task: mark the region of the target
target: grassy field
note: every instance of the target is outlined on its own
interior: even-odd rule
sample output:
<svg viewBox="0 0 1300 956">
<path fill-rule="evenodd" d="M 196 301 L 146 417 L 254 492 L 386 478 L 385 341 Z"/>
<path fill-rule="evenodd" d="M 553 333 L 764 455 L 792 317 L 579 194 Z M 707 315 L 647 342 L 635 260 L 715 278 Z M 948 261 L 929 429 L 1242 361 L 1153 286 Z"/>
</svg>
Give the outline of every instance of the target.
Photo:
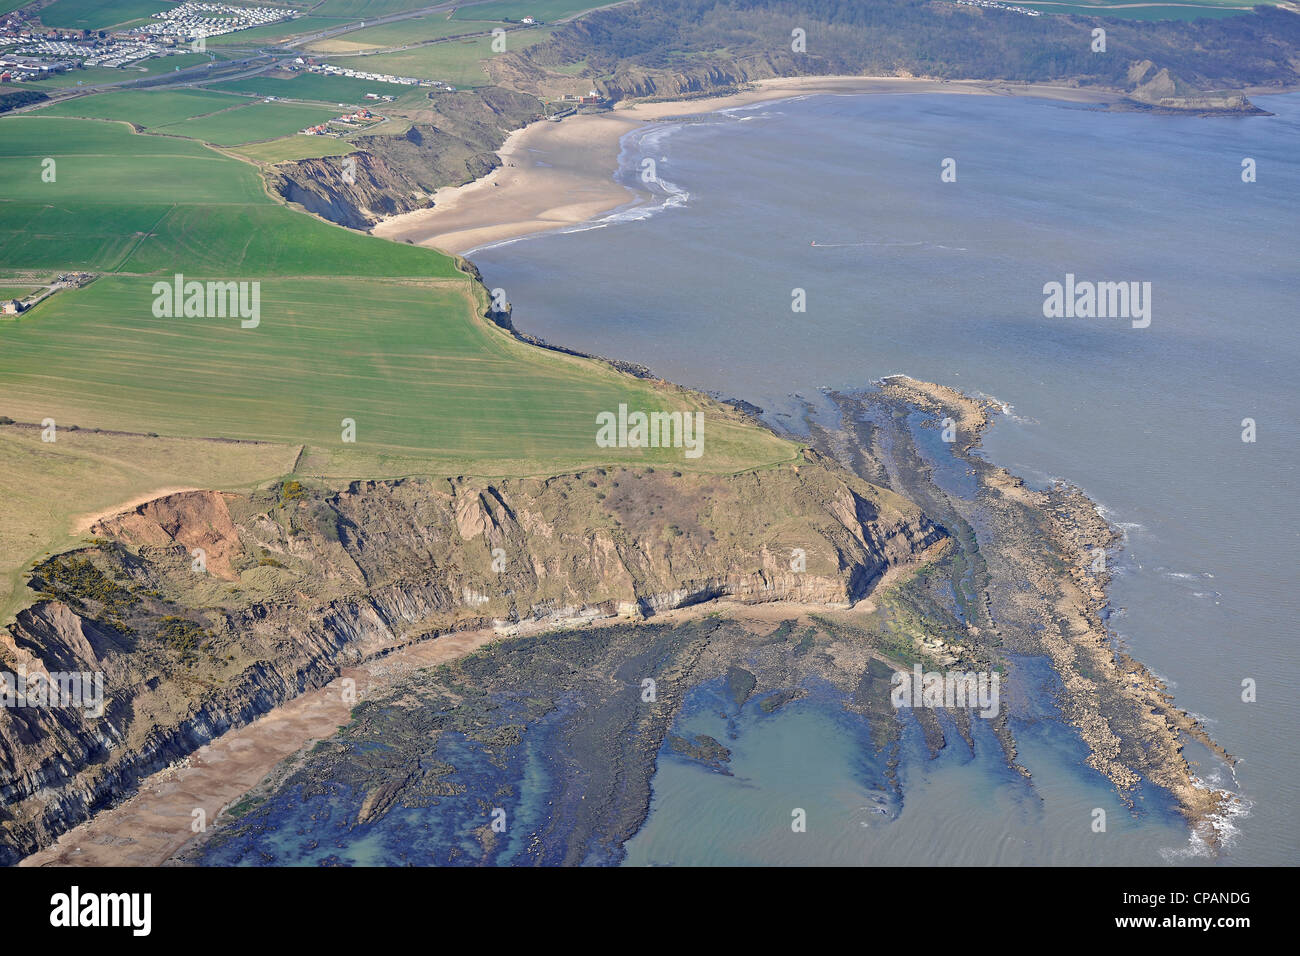
<svg viewBox="0 0 1300 956">
<path fill-rule="evenodd" d="M 133 133 L 123 124 L 25 116 L 0 119 L 0 262 L 4 270 L 77 268 L 91 271 L 243 273 L 254 276 L 276 275 L 363 274 L 387 276 L 455 276 L 450 259 L 427 250 L 374 239 L 314 220 L 271 201 L 254 166 L 221 155 L 190 140 Z M 41 182 L 42 159 L 56 159 L 57 182 Z"/>
<path fill-rule="evenodd" d="M 31 592 L 22 585 L 22 573 L 34 559 L 79 545 L 89 535 L 76 529 L 82 516 L 169 488 L 198 487 L 231 490 L 250 489 L 257 483 L 291 471 L 299 449 L 293 446 L 98 434 L 87 430 L 69 431 L 65 423 L 52 443 L 42 442 L 39 427 L 0 426 L 0 515 L 0 623 L 6 622 L 26 601 Z"/>
<path fill-rule="evenodd" d="M 37 290 L 32 286 L 14 286 L 0 285 L 0 300 L 24 297 Z"/>
<path fill-rule="evenodd" d="M 428 91 L 395 84 L 310 73 L 300 73 L 291 77 L 258 75 L 210 85 L 209 90 L 251 93 L 262 96 L 273 96 L 332 104 L 343 103 L 356 104 L 367 103 L 363 94 L 368 92 L 396 96 L 399 100 L 412 97 L 422 101 Z M 350 59 L 337 61 L 343 66 L 350 66 Z"/>
<path fill-rule="evenodd" d="M 183 136 L 218 145 L 234 145 L 283 137 L 304 128 L 325 122 L 339 115 L 339 109 L 281 103 L 259 102 L 237 108 L 159 127 L 157 131 L 166 134 Z"/>
<path fill-rule="evenodd" d="M 321 136 L 290 136 L 283 139 L 231 148 L 230 151 L 258 162 L 274 164 L 287 161 L 343 155 L 355 151 L 356 147 L 347 141 Z"/>
<path fill-rule="evenodd" d="M 167 486 L 232 487 L 268 480 L 286 473 L 332 478 L 425 475 L 548 475 L 600 464 L 660 464 L 693 471 L 734 471 L 791 459 L 795 449 L 701 395 L 617 373 L 601 363 L 529 347 L 482 319 L 487 293 L 439 252 L 353 233 L 291 210 L 269 199 L 255 167 L 186 139 L 135 133 L 121 123 L 36 116 L 0 118 L 0 280 L 19 287 L 39 270 L 87 269 L 105 273 L 87 287 L 58 293 L 24 315 L 0 324 L 0 414 L 20 423 L 0 429 L 0 574 L 16 585 L 21 569 L 44 552 L 76 543 L 71 517 Z M 704 456 L 686 460 L 681 449 L 603 449 L 595 445 L 596 415 L 624 404 L 632 410 L 703 411 Z M 192 279 L 259 283 L 259 325 L 245 330 L 237 318 L 161 318 L 154 316 L 154 283 L 179 272 Z M 59 424 L 58 442 L 43 444 L 34 425 L 49 417 Z M 41 182 L 43 158 L 57 160 L 56 182 Z M 342 441 L 342 419 L 356 420 L 356 443 Z M 198 441 L 219 438 L 271 442 L 267 445 L 232 445 Z M 11 611 L 25 595 L 0 595 L 0 611 Z M 96 427 L 135 435 L 93 434 Z"/>
<path fill-rule="evenodd" d="M 315 15 L 324 17 L 371 18 L 420 9 L 433 5 L 432 0 L 326 0 L 312 10 Z"/>
<path fill-rule="evenodd" d="M 232 95 L 201 90 L 151 91 L 123 90 L 78 97 L 51 105 L 41 111 L 42 116 L 79 117 L 129 121 L 143 127 L 150 128 L 179 122 L 191 118 L 246 104 L 246 99 Z"/>
<path fill-rule="evenodd" d="M 321 31 L 351 23 L 351 18 L 337 18 L 309 15 L 286 21 L 253 28 L 207 39 L 208 46 L 255 46 L 281 43 L 296 36 Z"/>
<path fill-rule="evenodd" d="M 39 421 L 42 417 L 109 429 L 146 429 L 174 436 L 218 436 L 345 448 L 339 437 L 341 420 L 356 419 L 360 450 L 453 462 L 560 459 L 577 462 L 594 458 L 595 414 L 604 409 L 667 405 L 667 396 L 652 400 L 641 382 L 615 373 L 574 375 L 585 363 L 557 359 L 512 340 L 488 325 L 464 320 L 471 308 L 469 281 L 401 282 L 327 277 L 261 280 L 259 327 L 245 330 L 237 320 L 156 318 L 151 312 L 153 278 L 114 276 L 52 298 L 5 332 L 0 375 L 13 388 L 3 413 L 21 421 Z M 663 450 L 651 457 L 664 464 L 682 456 L 681 451 Z"/>
<path fill-rule="evenodd" d="M 148 16 L 169 8 L 174 4 L 160 0 L 54 0 L 54 2 L 40 10 L 40 20 L 46 26 L 66 28 L 98 30 Z"/>
<path fill-rule="evenodd" d="M 552 22 L 605 4 L 591 0 L 538 0 L 534 3 L 527 0 L 496 0 L 492 2 L 461 7 L 454 12 L 453 17 L 459 20 L 503 20 L 507 18 L 517 21 L 526 16 L 531 16 L 540 21 Z"/>
<path fill-rule="evenodd" d="M 491 31 L 496 23 L 470 22 L 448 19 L 445 13 L 438 13 L 425 16 L 361 29 L 315 42 L 306 47 L 313 52 L 330 53 L 340 53 L 389 48 L 451 37 Z"/>
<path fill-rule="evenodd" d="M 443 41 L 403 51 L 369 56 L 345 57 L 330 61 L 337 65 L 356 69 L 443 81 L 462 88 L 487 85 L 490 81 L 482 62 L 494 55 L 490 35 L 473 39 Z M 506 38 L 508 51 L 524 49 L 549 37 L 550 28 L 512 30 Z"/>
</svg>

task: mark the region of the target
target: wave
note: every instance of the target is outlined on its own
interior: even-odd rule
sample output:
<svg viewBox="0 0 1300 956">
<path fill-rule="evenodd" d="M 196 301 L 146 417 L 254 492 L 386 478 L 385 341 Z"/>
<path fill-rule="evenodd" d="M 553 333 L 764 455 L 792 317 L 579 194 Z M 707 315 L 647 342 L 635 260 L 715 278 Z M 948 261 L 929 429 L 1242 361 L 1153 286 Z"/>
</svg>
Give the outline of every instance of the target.
<svg viewBox="0 0 1300 956">
<path fill-rule="evenodd" d="M 1160 855 L 1169 863 L 1195 858 L 1214 858 L 1219 856 L 1223 850 L 1230 850 L 1240 834 L 1240 827 L 1237 821 L 1249 816 L 1254 804 L 1242 794 L 1230 791 L 1194 776 L 1191 781 L 1197 789 L 1214 791 L 1222 797 L 1219 811 L 1208 816 L 1202 825 L 1192 829 L 1187 843 L 1184 847 L 1160 848 Z M 1212 778 L 1219 776 L 1211 773 Z"/>
<path fill-rule="evenodd" d="M 978 390 L 970 393 L 974 398 L 990 402 L 997 406 L 1003 417 L 1022 425 L 1036 425 L 1041 424 L 1037 419 L 1021 416 L 1015 413 L 1013 404 Z"/>
<path fill-rule="evenodd" d="M 677 184 L 657 176 L 653 184 L 642 183 L 636 175 L 636 163 L 631 161 L 633 145 L 657 147 L 662 140 L 685 124 L 666 124 L 635 130 L 623 136 L 619 157 L 619 166 L 613 178 L 617 180 L 630 175 L 638 182 L 635 187 L 642 195 L 602 216 L 558 229 L 546 230 L 486 243 L 464 251 L 465 256 L 500 248 L 544 235 L 557 234 L 563 235 L 574 234 L 631 222 L 643 221 L 666 210 L 685 207 L 691 199 L 690 192 Z"/>
</svg>

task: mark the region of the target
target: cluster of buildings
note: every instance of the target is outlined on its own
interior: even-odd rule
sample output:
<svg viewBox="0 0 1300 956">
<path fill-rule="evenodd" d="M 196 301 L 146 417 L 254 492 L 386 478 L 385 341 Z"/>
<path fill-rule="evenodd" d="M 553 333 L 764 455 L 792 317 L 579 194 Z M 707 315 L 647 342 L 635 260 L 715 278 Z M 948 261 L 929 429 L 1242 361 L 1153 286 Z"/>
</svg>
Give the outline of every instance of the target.
<svg viewBox="0 0 1300 956">
<path fill-rule="evenodd" d="M 66 288 L 78 288 L 87 284 L 97 277 L 95 273 L 74 272 L 59 275 L 48 286 L 44 286 L 25 298 L 19 298 L 0 300 L 0 314 L 15 315 L 22 313 L 56 292 Z"/>
<path fill-rule="evenodd" d="M 288 69 L 293 70 L 305 70 L 309 72 L 326 75 L 333 75 L 378 82 L 409 86 L 419 86 L 442 85 L 432 81 L 427 81 L 412 77 L 403 77 L 339 67 L 332 64 L 311 62 L 300 57 L 295 59 Z"/>
<path fill-rule="evenodd" d="M 1040 11 L 1019 6 L 1011 5 L 993 0 L 952 0 L 958 4 L 1007 11 L 1035 17 L 1040 15 Z"/>
<path fill-rule="evenodd" d="M 36 79 L 63 72 L 77 65 L 76 61 L 42 59 L 14 53 L 0 54 L 0 83 L 8 83 L 21 80 Z"/>
<path fill-rule="evenodd" d="M 0 54 L 0 80 L 7 82 L 17 80 L 36 79 L 80 67 L 122 67 L 156 56 L 179 52 L 153 43 L 111 37 L 104 39 L 92 39 L 79 42 L 58 40 L 40 40 L 11 45 Z"/>
<path fill-rule="evenodd" d="M 299 131 L 304 135 L 328 135 L 333 131 L 331 127 L 337 125 L 352 128 L 367 125 L 384 120 L 385 117 L 373 114 L 368 108 L 362 107 L 351 113 L 346 113 L 326 123 L 308 127 Z"/>
<path fill-rule="evenodd" d="M 184 41 L 217 36 L 278 22 L 296 17 L 296 12 L 282 8 L 237 6 L 225 3 L 210 3 L 187 1 L 152 15 L 155 22 L 136 27 L 131 32 L 138 35 Z"/>
<path fill-rule="evenodd" d="M 221 35 L 294 18 L 299 14 L 289 9 L 188 0 L 152 16 L 153 21 L 121 34 L 110 34 L 104 31 L 45 29 L 38 24 L 39 11 L 17 10 L 0 19 L 0 83 L 40 78 L 80 67 L 122 67 L 157 56 L 175 52 L 186 52 L 193 40 Z"/>
<path fill-rule="evenodd" d="M 114 34 L 102 31 L 43 28 L 37 21 L 39 11 L 29 13 L 19 10 L 0 21 L 0 83 L 38 79 L 81 67 L 124 67 L 156 56 L 183 51 L 186 43 L 179 36 L 146 34 L 137 32 Z"/>
<path fill-rule="evenodd" d="M 100 31 L 30 29 L 25 23 L 11 20 L 0 26 L 0 75 L 0 79 L 6 81 L 34 79 L 82 66 L 119 67 L 170 51 L 162 45 L 123 35 L 110 35 Z"/>
<path fill-rule="evenodd" d="M 604 100 L 597 91 L 593 89 L 589 93 L 584 95 L 574 94 L 563 94 L 560 99 L 565 102 L 574 102 L 581 106 L 593 106 L 600 105 Z"/>
</svg>

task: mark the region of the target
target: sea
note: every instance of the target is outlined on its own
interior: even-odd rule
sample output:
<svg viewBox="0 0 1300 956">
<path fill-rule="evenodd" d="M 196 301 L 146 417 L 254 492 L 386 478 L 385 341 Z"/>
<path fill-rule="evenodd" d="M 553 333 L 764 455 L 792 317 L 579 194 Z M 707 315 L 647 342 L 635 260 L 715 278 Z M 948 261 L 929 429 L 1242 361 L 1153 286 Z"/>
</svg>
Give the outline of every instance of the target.
<svg viewBox="0 0 1300 956">
<path fill-rule="evenodd" d="M 1112 557 L 1111 622 L 1119 645 L 1148 666 L 1239 762 L 1230 769 L 1196 746 L 1186 752 L 1201 780 L 1236 795 L 1218 824 L 1224 848 L 1216 853 L 1189 832 L 1166 793 L 1142 784 L 1127 801 L 1085 763 L 1086 747 L 1053 711 L 1044 661 L 1017 661 L 1021 674 L 1041 668 L 1040 692 L 1013 702 L 1012 723 L 1030 779 L 1009 769 L 984 721 L 975 721 L 974 750 L 959 742 L 932 759 L 915 724 L 904 727 L 897 789 L 886 787 L 859 720 L 816 692 L 769 715 L 751 708 L 725 728 L 704 687 L 683 707 L 674 735 L 711 735 L 732 750 L 728 775 L 664 750 L 657 764 L 648 819 L 626 846 L 627 866 L 742 863 L 1216 865 L 1294 864 L 1299 860 L 1300 664 L 1296 427 L 1300 419 L 1300 93 L 1254 98 L 1271 116 L 1198 117 L 1112 110 L 1013 95 L 810 95 L 648 126 L 625 136 L 617 178 L 637 193 L 628 205 L 587 224 L 470 251 L 489 287 L 505 289 L 517 327 L 555 344 L 646 365 L 665 379 L 760 406 L 771 423 L 798 434 L 808 408 L 833 423 L 827 390 L 857 391 L 898 372 L 951 386 L 1000 406 L 981 453 L 1037 486 L 1062 478 L 1084 489 L 1123 536 L 1123 551 Z M 1046 315 L 1049 284 L 1119 283 L 1139 297 L 1102 315 Z M 791 826 L 792 808 L 805 810 L 803 830 Z"/>
</svg>

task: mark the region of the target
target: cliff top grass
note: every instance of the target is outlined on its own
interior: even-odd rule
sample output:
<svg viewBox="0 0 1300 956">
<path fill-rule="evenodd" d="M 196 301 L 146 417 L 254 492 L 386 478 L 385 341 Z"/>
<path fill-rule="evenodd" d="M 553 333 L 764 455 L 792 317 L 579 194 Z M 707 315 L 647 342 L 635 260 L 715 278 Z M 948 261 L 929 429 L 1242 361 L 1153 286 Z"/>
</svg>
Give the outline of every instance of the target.
<svg viewBox="0 0 1300 956">
<path fill-rule="evenodd" d="M 135 133 L 122 122 L 25 116 L 0 119 L 0 285 L 22 285 L 32 275 L 86 270 L 99 276 L 84 287 L 59 291 L 25 314 L 0 323 L 0 413 L 19 424 L 1 426 L 0 575 L 16 586 L 22 569 L 45 553 L 77 543 L 72 517 L 168 487 L 246 488 L 291 472 L 334 479 L 420 475 L 548 475 L 601 465 L 665 465 L 696 472 L 735 472 L 794 460 L 798 449 L 698 393 L 621 374 L 603 363 L 528 346 L 487 320 L 487 291 L 444 253 L 355 233 L 285 207 L 268 197 L 255 166 L 179 137 Z M 620 408 L 704 414 L 703 454 L 689 459 L 682 448 L 599 447 L 596 416 Z M 176 273 L 190 281 L 239 284 L 258 295 L 258 322 L 247 329 L 234 313 L 159 314 L 159 289 L 174 288 Z M 0 598 L 0 610 L 11 612 L 25 596 Z M 53 441 L 43 441 L 40 424 L 53 419 Z"/>
</svg>

